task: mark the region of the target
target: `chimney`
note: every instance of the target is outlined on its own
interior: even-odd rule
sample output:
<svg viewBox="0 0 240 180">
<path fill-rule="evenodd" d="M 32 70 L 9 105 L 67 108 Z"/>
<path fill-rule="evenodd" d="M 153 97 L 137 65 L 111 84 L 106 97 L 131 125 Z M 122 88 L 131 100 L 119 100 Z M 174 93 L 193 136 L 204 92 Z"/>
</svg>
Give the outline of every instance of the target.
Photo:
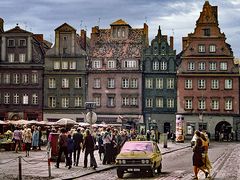
<svg viewBox="0 0 240 180">
<path fill-rule="evenodd" d="M 91 39 L 90 40 L 90 44 L 91 48 L 95 47 L 95 43 L 97 42 L 97 39 L 99 35 L 99 28 L 100 27 L 96 26 L 92 28 Z"/>
<path fill-rule="evenodd" d="M 3 32 L 4 32 L 4 21 L 1 17 L 0 19 L 0 31 Z"/>
<path fill-rule="evenodd" d="M 174 40 L 173 36 L 170 36 L 170 47 L 173 51 L 174 45 Z"/>
<path fill-rule="evenodd" d="M 84 50 L 86 50 L 86 31 L 82 29 L 80 35 L 81 33 L 81 45 Z"/>
<path fill-rule="evenodd" d="M 43 42 L 43 34 L 34 34 L 34 36 L 39 42 Z"/>
</svg>

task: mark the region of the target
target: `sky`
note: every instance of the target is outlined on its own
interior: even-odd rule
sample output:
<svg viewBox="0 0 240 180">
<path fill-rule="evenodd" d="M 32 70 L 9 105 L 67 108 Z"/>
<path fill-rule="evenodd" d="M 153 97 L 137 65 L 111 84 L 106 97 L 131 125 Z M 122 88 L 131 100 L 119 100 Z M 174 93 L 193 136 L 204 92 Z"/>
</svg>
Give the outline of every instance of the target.
<svg viewBox="0 0 240 180">
<path fill-rule="evenodd" d="M 143 24 L 147 23 L 149 27 L 149 38 L 150 42 L 157 34 L 158 27 L 160 26 L 163 34 L 170 36 L 174 36 L 174 47 L 179 54 L 182 49 L 182 38 L 193 32 L 198 18 L 205 0 L 0 0 L 0 17 L 4 19 L 4 30 L 8 30 L 15 27 L 17 22 L 21 28 L 36 34 L 44 34 L 44 39 L 54 42 L 54 30 L 65 22 L 75 28 L 79 33 L 81 28 L 87 30 L 88 37 L 90 37 L 92 27 L 98 26 L 103 29 L 110 28 L 110 24 L 118 19 L 122 19 L 128 23 L 133 28 L 143 28 Z M 240 51 L 239 47 L 240 35 L 240 0 L 209 0 L 209 3 L 214 6 L 218 6 L 218 16 L 219 26 L 225 34 L 227 39 L 226 42 L 230 44 L 233 50 L 235 58 L 240 58 Z"/>
</svg>

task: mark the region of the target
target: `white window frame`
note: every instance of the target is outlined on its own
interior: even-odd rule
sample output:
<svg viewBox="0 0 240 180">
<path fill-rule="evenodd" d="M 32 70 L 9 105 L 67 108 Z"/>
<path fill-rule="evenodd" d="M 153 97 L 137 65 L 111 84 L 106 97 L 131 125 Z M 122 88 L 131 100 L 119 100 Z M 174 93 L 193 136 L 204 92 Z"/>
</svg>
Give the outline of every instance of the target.
<svg viewBox="0 0 240 180">
<path fill-rule="evenodd" d="M 137 106 L 138 104 L 138 98 L 136 97 L 131 97 L 130 100 L 130 105 L 133 106 Z"/>
<path fill-rule="evenodd" d="M 198 109 L 203 110 L 205 110 L 206 106 L 206 102 L 204 98 L 200 98 L 198 101 Z"/>
<path fill-rule="evenodd" d="M 4 93 L 4 104 L 10 104 L 10 93 Z"/>
<path fill-rule="evenodd" d="M 75 88 L 82 88 L 82 78 L 80 77 L 75 77 Z"/>
<path fill-rule="evenodd" d="M 114 60 L 109 60 L 107 63 L 107 67 L 108 69 L 112 69 L 116 68 L 116 61 Z"/>
<path fill-rule="evenodd" d="M 68 108 L 69 106 L 69 97 L 62 97 L 62 108 Z"/>
<path fill-rule="evenodd" d="M 8 56 L 8 61 L 9 63 L 13 63 L 15 60 L 15 54 L 13 53 L 9 53 Z"/>
<path fill-rule="evenodd" d="M 50 96 L 48 99 L 48 107 L 53 108 L 57 107 L 56 106 L 56 97 L 54 96 Z"/>
<path fill-rule="evenodd" d="M 210 45 L 209 46 L 209 52 L 211 53 L 215 53 L 216 51 L 216 45 L 212 44 Z"/>
<path fill-rule="evenodd" d="M 153 99 L 151 98 L 146 98 L 146 103 L 145 104 L 146 108 L 150 108 L 153 107 Z"/>
<path fill-rule="evenodd" d="M 146 78 L 145 81 L 145 88 L 148 89 L 153 89 L 153 79 L 151 78 Z"/>
<path fill-rule="evenodd" d="M 18 93 L 14 93 L 13 96 L 13 104 L 19 104 L 20 102 L 20 97 Z"/>
<path fill-rule="evenodd" d="M 122 97 L 122 106 L 129 106 L 129 97 Z"/>
<path fill-rule="evenodd" d="M 101 105 L 101 96 L 95 96 L 94 98 L 94 102 L 96 102 L 96 107 L 100 107 Z"/>
<path fill-rule="evenodd" d="M 199 80 L 198 81 L 198 89 L 205 89 L 206 87 L 206 80 L 205 79 L 201 79 Z"/>
<path fill-rule="evenodd" d="M 228 70 L 228 66 L 227 62 L 220 62 L 220 70 L 223 71 L 227 71 Z"/>
<path fill-rule="evenodd" d="M 83 105 L 83 97 L 81 96 L 77 96 L 76 98 L 75 96 L 74 106 L 77 107 L 82 107 Z"/>
<path fill-rule="evenodd" d="M 163 108 L 163 97 L 156 97 L 156 107 L 159 108 Z"/>
<path fill-rule="evenodd" d="M 16 73 L 14 73 L 13 76 L 13 84 L 20 84 L 20 74 Z"/>
<path fill-rule="evenodd" d="M 174 89 L 174 78 L 167 78 L 167 89 Z"/>
<path fill-rule="evenodd" d="M 164 84 L 163 83 L 163 78 L 156 78 L 156 89 L 163 89 Z"/>
<path fill-rule="evenodd" d="M 219 80 L 217 79 L 212 79 L 211 82 L 211 89 L 219 89 Z"/>
<path fill-rule="evenodd" d="M 39 83 L 38 74 L 39 73 L 32 73 L 32 84 L 38 84 Z"/>
<path fill-rule="evenodd" d="M 22 104 L 27 105 L 29 104 L 29 98 L 28 94 L 23 94 L 22 103 Z"/>
<path fill-rule="evenodd" d="M 206 51 L 206 46 L 201 44 L 199 45 L 198 46 L 198 52 L 201 53 L 205 53 Z"/>
<path fill-rule="evenodd" d="M 69 88 L 69 79 L 67 78 L 62 78 L 62 88 Z"/>
<path fill-rule="evenodd" d="M 115 107 L 115 97 L 113 96 L 107 96 L 107 106 L 110 107 Z"/>
<path fill-rule="evenodd" d="M 172 98 L 167 98 L 167 108 L 174 108 L 174 99 Z"/>
<path fill-rule="evenodd" d="M 124 62 L 123 60 L 123 65 L 124 63 L 123 67 L 126 68 L 137 68 L 137 61 L 135 60 L 125 60 Z"/>
<path fill-rule="evenodd" d="M 232 107 L 233 100 L 229 98 L 225 99 L 225 110 L 229 111 L 232 110 L 233 110 L 233 105 Z"/>
<path fill-rule="evenodd" d="M 127 78 L 123 78 L 122 81 L 122 88 L 129 88 L 129 79 Z"/>
<path fill-rule="evenodd" d="M 167 70 L 168 63 L 166 61 L 162 61 L 161 60 L 160 65 L 161 70 Z"/>
<path fill-rule="evenodd" d="M 153 61 L 152 67 L 153 65 L 153 70 L 159 70 L 159 62 L 157 61 Z"/>
<path fill-rule="evenodd" d="M 19 39 L 19 46 L 21 47 L 25 47 L 26 45 L 26 39 Z M 22 42 L 23 42 L 23 43 L 22 44 Z"/>
<path fill-rule="evenodd" d="M 53 66 L 54 70 L 59 70 L 60 68 L 60 61 L 55 61 L 53 62 L 54 64 L 54 68 Z"/>
<path fill-rule="evenodd" d="M 107 87 L 110 88 L 115 88 L 115 79 L 113 78 L 108 78 L 108 80 Z"/>
<path fill-rule="evenodd" d="M 33 93 L 32 96 L 32 104 L 34 105 L 38 105 L 38 95 L 35 93 Z"/>
<path fill-rule="evenodd" d="M 198 66 L 198 70 L 202 70 L 200 71 L 205 70 L 206 70 L 206 63 L 204 62 L 199 62 Z"/>
<path fill-rule="evenodd" d="M 225 89 L 232 89 L 233 87 L 233 83 L 232 79 L 225 79 Z"/>
<path fill-rule="evenodd" d="M 56 79 L 54 78 L 49 78 L 49 87 L 50 89 L 55 88 L 56 88 Z"/>
<path fill-rule="evenodd" d="M 192 109 L 193 102 L 192 99 L 185 99 L 185 109 L 189 110 Z"/>
<path fill-rule="evenodd" d="M 133 88 L 138 88 L 138 79 L 136 78 L 132 78 L 134 79 L 131 79 L 130 83 L 130 87 Z"/>
<path fill-rule="evenodd" d="M 24 84 L 28 84 L 29 82 L 29 74 L 24 73 L 23 75 L 22 73 L 22 83 Z"/>
<path fill-rule="evenodd" d="M 93 82 L 93 88 L 101 88 L 101 79 L 99 78 L 95 78 Z"/>
<path fill-rule="evenodd" d="M 76 69 L 76 61 L 70 61 L 69 64 L 69 69 L 74 70 Z"/>
<path fill-rule="evenodd" d="M 8 39 L 8 47 L 15 47 L 15 39 Z M 13 44 L 10 43 L 11 41 L 12 43 Z"/>
<path fill-rule="evenodd" d="M 19 62 L 22 63 L 26 62 L 26 54 L 24 53 L 20 53 L 19 56 Z"/>
<path fill-rule="evenodd" d="M 185 89 L 192 89 L 192 79 L 186 79 L 185 82 Z"/>
<path fill-rule="evenodd" d="M 214 71 L 218 70 L 217 69 L 217 63 L 215 62 L 210 62 L 209 65 L 209 70 Z"/>
<path fill-rule="evenodd" d="M 62 61 L 62 68 L 63 70 L 67 70 L 68 68 L 68 61 Z"/>
<path fill-rule="evenodd" d="M 100 60 L 94 60 L 92 64 L 94 66 L 91 68 L 98 69 L 102 67 L 102 65 Z"/>
<path fill-rule="evenodd" d="M 191 70 L 195 70 L 195 62 L 188 62 L 188 70 L 193 71 Z"/>
<path fill-rule="evenodd" d="M 219 110 L 219 100 L 215 99 L 212 99 L 211 102 L 211 109 L 214 110 Z"/>
</svg>

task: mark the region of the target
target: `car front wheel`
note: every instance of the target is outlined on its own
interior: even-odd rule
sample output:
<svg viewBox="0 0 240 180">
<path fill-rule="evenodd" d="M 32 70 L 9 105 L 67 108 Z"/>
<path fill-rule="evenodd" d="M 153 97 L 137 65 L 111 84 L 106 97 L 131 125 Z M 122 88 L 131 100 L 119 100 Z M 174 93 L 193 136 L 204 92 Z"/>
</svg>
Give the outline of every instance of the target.
<svg viewBox="0 0 240 180">
<path fill-rule="evenodd" d="M 117 174 L 118 178 L 123 178 L 124 172 L 124 171 L 118 168 L 117 170 Z"/>
<path fill-rule="evenodd" d="M 160 175 L 162 168 L 162 164 L 161 162 L 158 168 L 157 167 L 157 171 Z"/>
</svg>

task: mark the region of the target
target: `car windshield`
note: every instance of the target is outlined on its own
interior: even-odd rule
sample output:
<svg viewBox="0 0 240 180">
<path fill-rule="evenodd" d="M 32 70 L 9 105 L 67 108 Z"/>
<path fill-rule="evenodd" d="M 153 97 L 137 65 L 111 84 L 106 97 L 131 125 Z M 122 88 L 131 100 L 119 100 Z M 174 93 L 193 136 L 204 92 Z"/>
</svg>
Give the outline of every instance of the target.
<svg viewBox="0 0 240 180">
<path fill-rule="evenodd" d="M 153 152 L 153 150 L 152 143 L 148 142 L 126 142 L 123 147 L 122 146 L 121 152 L 126 152 L 137 151 L 152 152 Z"/>
</svg>

